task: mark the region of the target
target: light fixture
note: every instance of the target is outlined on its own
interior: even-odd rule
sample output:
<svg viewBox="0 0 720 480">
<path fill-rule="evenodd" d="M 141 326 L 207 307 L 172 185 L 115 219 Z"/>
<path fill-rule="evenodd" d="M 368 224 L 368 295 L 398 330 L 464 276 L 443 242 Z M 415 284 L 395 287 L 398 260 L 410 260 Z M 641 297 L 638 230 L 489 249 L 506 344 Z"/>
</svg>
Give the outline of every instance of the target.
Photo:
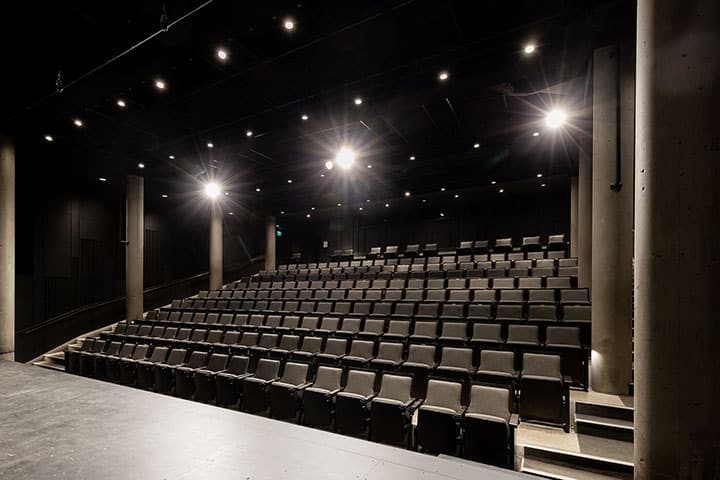
<svg viewBox="0 0 720 480">
<path fill-rule="evenodd" d="M 337 206 L 340 207 L 342 206 L 342 203 L 337 203 Z"/>
<path fill-rule="evenodd" d="M 103 177 L 99 177 L 98 180 L 101 182 L 106 182 L 107 180 L 107 179 Z"/>
<path fill-rule="evenodd" d="M 370 199 L 366 199 L 366 203 L 370 203 L 372 201 Z"/>
<path fill-rule="evenodd" d="M 389 208 L 390 204 L 389 203 L 385 203 L 385 208 Z"/>
<path fill-rule="evenodd" d="M 50 135 L 45 135 L 44 137 L 45 141 L 49 142 L 53 142 L 54 140 L 54 138 Z"/>
<path fill-rule="evenodd" d="M 285 214 L 285 211 L 280 211 L 280 214 L 283 215 Z"/>
<path fill-rule="evenodd" d="M 204 191 L 207 196 L 212 199 L 216 198 L 220 195 L 221 191 L 220 187 L 217 183 L 213 182 L 209 182 L 205 184 Z"/>
<path fill-rule="evenodd" d="M 533 44 L 531 43 L 524 46 L 523 51 L 526 55 L 532 54 L 536 49 L 536 46 Z"/>
<path fill-rule="evenodd" d="M 458 199 L 456 198 L 459 198 L 459 194 L 455 194 L 454 197 L 454 198 Z"/>
<path fill-rule="evenodd" d="M 146 168 L 145 167 L 144 163 L 139 163 L 137 164 L 138 168 L 142 169 Z"/>
<path fill-rule="evenodd" d="M 493 180 L 492 182 L 491 180 L 491 185 L 495 185 L 497 182 Z"/>
<path fill-rule="evenodd" d="M 544 188 L 545 186 L 546 188 L 546 184 L 544 183 L 543 182 L 540 186 Z"/>
<path fill-rule="evenodd" d="M 116 105 L 122 108 L 125 108 L 126 106 L 126 102 L 124 100 L 120 99 L 119 98 L 116 102 Z"/>
<path fill-rule="evenodd" d="M 411 196 L 411 192 L 407 191 L 405 193 L 404 191 L 404 195 L 405 197 L 409 197 Z"/>
<path fill-rule="evenodd" d="M 261 187 L 260 189 L 259 187 L 255 189 L 257 193 L 258 192 L 261 192 Z"/>
<path fill-rule="evenodd" d="M 287 182 L 288 184 L 292 184 L 293 182 L 293 180 L 292 179 L 288 179 Z"/>
<path fill-rule="evenodd" d="M 294 19 L 288 18 L 284 20 L 283 21 L 283 28 L 287 31 L 293 31 L 296 27 Z"/>
<path fill-rule="evenodd" d="M 504 189 L 501 188 L 499 191 L 499 193 L 504 193 Z"/>
<path fill-rule="evenodd" d="M 166 84 L 163 80 L 159 79 L 158 79 L 156 80 L 155 80 L 154 84 L 157 89 L 162 91 L 166 89 Z"/>
<path fill-rule="evenodd" d="M 83 126 L 83 122 L 79 118 L 75 118 L 74 120 L 73 118 L 73 124 L 78 127 L 82 127 Z"/>
<path fill-rule="evenodd" d="M 368 169 L 372 169 L 373 168 L 371 164 L 368 164 L 367 167 Z"/>
<path fill-rule="evenodd" d="M 251 137 L 253 136 L 253 132 L 250 130 L 246 130 L 246 133 L 245 133 L 247 137 Z"/>
<path fill-rule="evenodd" d="M 445 215 L 445 214 L 441 212 L 440 215 L 440 217 L 444 217 Z"/>
<path fill-rule="evenodd" d="M 331 170 L 332 169 L 334 165 L 332 161 L 327 161 L 325 164 L 325 166 L 327 170 Z"/>
<path fill-rule="evenodd" d="M 218 48 L 216 52 L 217 57 L 221 60 L 223 61 L 227 59 L 228 57 L 228 53 L 225 49 L 221 48 Z"/>
<path fill-rule="evenodd" d="M 311 207 L 311 211 L 315 211 L 315 207 Z"/>
<path fill-rule="evenodd" d="M 410 162 L 411 161 L 413 161 L 417 158 L 414 156 L 415 155 L 409 157 Z"/>
<path fill-rule="evenodd" d="M 324 172 L 323 174 L 322 172 L 320 175 L 321 178 L 324 178 L 325 176 Z"/>
<path fill-rule="evenodd" d="M 426 203 L 428 201 L 426 199 L 422 199 L 422 203 Z"/>
<path fill-rule="evenodd" d="M 562 126 L 565 122 L 567 118 L 567 114 L 564 110 L 560 109 L 554 109 L 547 113 L 546 117 L 545 122 L 548 127 L 552 129 L 556 129 Z"/>
<path fill-rule="evenodd" d="M 232 212 L 228 212 L 228 216 L 229 215 L 231 216 L 235 214 Z"/>
<path fill-rule="evenodd" d="M 362 98 L 360 97 L 356 97 L 354 100 L 354 104 L 357 106 L 361 105 L 363 102 Z"/>
<path fill-rule="evenodd" d="M 175 158 L 175 156 L 173 155 L 169 155 L 168 158 L 172 160 L 176 159 Z"/>
<path fill-rule="evenodd" d="M 438 75 L 438 79 L 441 81 L 446 81 L 449 77 L 449 73 L 446 71 L 441 71 Z"/>
<path fill-rule="evenodd" d="M 441 189 L 441 193 L 442 192 L 446 191 L 446 188 L 445 187 L 441 187 L 440 191 Z"/>
<path fill-rule="evenodd" d="M 359 207 L 359 211 L 363 211 L 363 207 Z"/>
<path fill-rule="evenodd" d="M 303 121 L 307 121 L 309 119 L 308 115 L 304 114 L 301 117 L 301 118 Z"/>
<path fill-rule="evenodd" d="M 169 198 L 168 197 L 168 195 L 166 194 L 162 194 L 161 197 L 165 199 Z"/>
<path fill-rule="evenodd" d="M 335 161 L 342 169 L 347 170 L 352 166 L 355 160 L 356 156 L 354 151 L 348 147 L 344 146 L 336 153 Z"/>
<path fill-rule="evenodd" d="M 208 142 L 207 145 L 207 147 L 211 149 L 214 148 L 214 144 L 212 142 Z"/>
<path fill-rule="evenodd" d="M 537 176 L 537 178 L 541 178 L 543 175 L 542 173 L 538 173 Z"/>
<path fill-rule="evenodd" d="M 541 134 L 540 133 L 536 131 L 532 133 L 532 134 L 533 137 L 537 137 Z"/>
<path fill-rule="evenodd" d="M 480 145 L 479 143 L 475 143 L 474 145 L 473 143 L 473 148 L 476 149 L 477 149 L 481 146 Z"/>
<path fill-rule="evenodd" d="M 230 193 L 226 191 L 225 193 L 224 191 L 224 195 L 226 196 L 229 196 L 230 194 Z"/>
<path fill-rule="evenodd" d="M 308 214 L 306 214 L 306 218 L 311 218 L 311 216 L 308 212 Z"/>
</svg>

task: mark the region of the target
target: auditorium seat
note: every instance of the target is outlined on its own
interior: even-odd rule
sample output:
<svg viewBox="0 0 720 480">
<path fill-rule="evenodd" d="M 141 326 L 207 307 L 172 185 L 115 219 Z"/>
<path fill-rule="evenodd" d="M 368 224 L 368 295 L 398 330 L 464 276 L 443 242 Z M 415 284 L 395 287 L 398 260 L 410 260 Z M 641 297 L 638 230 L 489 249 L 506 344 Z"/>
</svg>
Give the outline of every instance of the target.
<svg viewBox="0 0 720 480">
<path fill-rule="evenodd" d="M 573 385 L 586 388 L 588 384 L 586 363 L 587 365 L 587 358 L 586 351 L 583 347 L 580 336 L 580 328 L 569 326 L 548 326 L 546 332 L 546 338 L 545 347 L 547 351 L 560 354 L 562 362 L 561 364 L 562 372 L 573 379 Z"/>
<path fill-rule="evenodd" d="M 216 403 L 221 406 L 231 407 L 237 406 L 241 400 L 242 391 L 241 386 L 242 380 L 250 375 L 249 371 L 250 357 L 238 355 L 231 357 L 226 370 L 218 372 L 215 376 Z"/>
<path fill-rule="evenodd" d="M 339 363 L 342 358 L 346 355 L 348 346 L 348 339 L 342 338 L 328 338 L 322 351 L 315 356 L 318 363 L 335 365 Z"/>
<path fill-rule="evenodd" d="M 341 362 L 343 366 L 352 367 L 366 367 L 373 357 L 374 351 L 374 342 L 366 340 L 356 340 L 358 339 L 352 341 L 349 353 L 343 357 L 342 356 Z"/>
<path fill-rule="evenodd" d="M 385 320 L 383 319 L 368 318 L 364 323 L 362 330 L 357 333 L 358 338 L 371 339 L 375 339 L 379 338 L 383 335 L 385 327 Z"/>
<path fill-rule="evenodd" d="M 317 370 L 315 380 L 311 385 L 307 387 L 303 393 L 303 407 L 302 424 L 317 428 L 331 428 L 335 411 L 334 404 L 337 393 L 341 391 L 342 369 L 328 366 L 320 366 Z"/>
<path fill-rule="evenodd" d="M 343 391 L 336 394 L 335 419 L 335 426 L 338 433 L 353 435 L 362 435 L 366 434 L 369 420 L 367 406 L 375 395 L 374 388 L 376 377 L 376 373 L 372 371 L 349 370 L 347 374 L 347 379 Z"/>
<path fill-rule="evenodd" d="M 462 383 L 446 381 L 437 379 L 429 379 L 426 399 L 418 410 L 417 426 L 415 431 L 418 450 L 433 454 L 448 454 L 452 455 L 456 454 L 458 440 L 460 436 L 460 421 L 465 409 L 461 403 L 463 387 Z"/>
<path fill-rule="evenodd" d="M 319 352 L 321 352 L 323 344 L 323 337 L 318 337 L 306 336 L 303 337 L 301 347 L 291 353 L 290 357 L 296 360 L 300 360 L 308 362 L 312 361 Z"/>
<path fill-rule="evenodd" d="M 504 341 L 502 337 L 502 325 L 494 323 L 493 324 L 487 323 L 474 323 L 472 329 L 472 335 L 469 341 L 471 345 L 485 346 L 486 345 L 497 346 L 501 345 Z"/>
<path fill-rule="evenodd" d="M 146 358 L 150 350 L 150 346 L 146 344 L 139 344 L 134 348 L 132 356 L 120 359 L 119 368 L 119 380 L 122 385 L 135 386 L 137 378 L 137 364 Z"/>
<path fill-rule="evenodd" d="M 513 352 L 509 351 L 502 351 L 485 349 L 480 352 L 480 363 L 474 377 L 480 382 L 485 384 L 502 386 L 514 392 L 517 382 L 518 373 L 515 368 L 515 356 Z"/>
<path fill-rule="evenodd" d="M 166 361 L 170 349 L 166 347 L 154 347 L 149 359 L 136 361 L 136 387 L 150 390 L 153 387 L 155 378 L 153 369 L 154 365 Z"/>
<path fill-rule="evenodd" d="M 104 351 L 106 346 L 109 343 L 105 340 L 97 339 L 91 345 L 89 350 L 82 350 L 78 352 L 78 359 L 79 369 L 78 373 L 82 376 L 90 377 L 93 376 L 94 360 L 96 356 Z"/>
<path fill-rule="evenodd" d="M 192 398 L 195 392 L 195 383 L 194 378 L 196 371 L 207 366 L 209 356 L 207 352 L 199 351 L 193 351 L 190 355 L 187 363 L 177 366 L 174 370 L 174 392 L 176 396 L 189 399 Z"/>
<path fill-rule="evenodd" d="M 591 305 L 563 305 L 563 322 L 591 322 Z"/>
<path fill-rule="evenodd" d="M 309 365 L 304 363 L 287 362 L 284 367 L 283 373 L 279 380 L 271 383 L 269 392 L 270 410 L 270 416 L 277 419 L 297 421 L 301 411 L 304 389 L 308 387 L 311 383 L 307 381 L 309 374 Z"/>
<path fill-rule="evenodd" d="M 383 334 L 382 338 L 385 340 L 403 341 L 407 340 L 410 334 L 410 321 L 406 320 L 389 320 L 388 325 L 387 332 Z"/>
<path fill-rule="evenodd" d="M 560 251 L 565 252 L 567 245 L 564 234 L 559 234 L 557 235 L 553 235 L 549 236 L 547 246 L 548 251 Z"/>
<path fill-rule="evenodd" d="M 441 359 L 435 370 L 435 374 L 445 377 L 457 379 L 467 383 L 474 374 L 476 369 L 473 365 L 473 354 L 472 349 L 468 348 L 448 347 L 443 347 L 441 351 Z"/>
<path fill-rule="evenodd" d="M 564 431 L 569 432 L 569 387 L 572 379 L 564 377 L 561 371 L 561 357 L 557 355 L 524 353 L 522 357 L 522 369 L 520 379 L 520 392 L 519 413 L 522 418 L 563 425 Z"/>
<path fill-rule="evenodd" d="M 507 389 L 478 385 L 473 385 L 470 390 L 470 400 L 462 421 L 463 434 L 462 443 L 463 457 L 475 461 L 505 468 L 513 469 L 515 458 L 515 430 L 518 424 L 518 415 L 511 415 L 509 408 L 510 395 Z"/>
<path fill-rule="evenodd" d="M 381 342 L 378 348 L 378 352 L 376 357 L 370 361 L 371 367 L 378 370 L 397 370 L 402 362 L 403 360 L 403 343 L 387 342 Z"/>
<path fill-rule="evenodd" d="M 270 358 L 273 358 L 281 360 L 286 360 L 294 351 L 298 349 L 300 342 L 300 338 L 298 335 L 284 334 L 280 338 L 280 340 L 277 346 L 270 348 L 269 353 Z"/>
<path fill-rule="evenodd" d="M 411 395 L 415 398 L 424 398 L 429 374 L 434 370 L 437 364 L 435 359 L 436 355 L 436 345 L 430 345 L 410 344 L 406 361 L 401 364 L 401 371 L 405 373 L 409 373 L 413 375 L 413 387 Z"/>
<path fill-rule="evenodd" d="M 132 356 L 137 344 L 126 342 L 121 347 L 116 355 L 106 357 L 106 380 L 113 382 L 118 382 L 120 379 L 120 363 L 121 359 L 128 358 Z"/>
<path fill-rule="evenodd" d="M 116 356 L 122 346 L 121 342 L 115 341 L 110 341 L 104 352 L 94 354 L 92 358 L 93 362 L 93 376 L 98 379 L 105 379 L 107 374 L 107 358 L 111 356 Z"/>
<path fill-rule="evenodd" d="M 260 358 L 252 375 L 244 378 L 241 383 L 242 393 L 243 393 L 242 406 L 243 411 L 250 413 L 255 413 L 260 414 L 266 412 L 268 408 L 268 388 L 271 383 L 279 379 L 279 372 L 281 364 L 279 360 Z"/>
<path fill-rule="evenodd" d="M 175 374 L 175 370 L 184 364 L 188 353 L 187 349 L 181 348 L 173 348 L 169 353 L 164 361 L 157 362 L 152 366 L 152 370 L 154 378 L 151 386 L 157 393 L 170 393 L 174 385 Z"/>
<path fill-rule="evenodd" d="M 463 345 L 468 341 L 467 330 L 467 324 L 463 321 L 443 321 L 442 323 L 440 336 L 438 338 L 439 342 L 444 345 Z"/>
<path fill-rule="evenodd" d="M 385 373 L 382 375 L 380 389 L 377 395 L 370 402 L 370 440 L 395 445 L 410 446 L 411 437 L 410 432 L 412 427 L 411 420 L 414 412 L 416 400 L 411 396 L 412 376 Z"/>
<path fill-rule="evenodd" d="M 208 402 L 215 398 L 215 376 L 226 368 L 228 361 L 228 355 L 214 353 L 209 356 L 207 365 L 196 370 L 193 375 L 194 389 L 194 397 L 195 401 Z"/>
</svg>

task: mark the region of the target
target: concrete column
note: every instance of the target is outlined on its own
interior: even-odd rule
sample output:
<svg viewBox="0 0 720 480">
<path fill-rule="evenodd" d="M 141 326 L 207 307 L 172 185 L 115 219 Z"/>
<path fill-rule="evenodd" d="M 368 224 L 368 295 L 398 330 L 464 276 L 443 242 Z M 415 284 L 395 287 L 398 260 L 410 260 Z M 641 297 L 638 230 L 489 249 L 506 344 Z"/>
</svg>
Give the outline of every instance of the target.
<svg viewBox="0 0 720 480">
<path fill-rule="evenodd" d="M 682 2 L 671 0 L 639 0 L 637 23 L 637 86 L 636 195 L 635 376 L 635 479 L 720 479 L 720 411 L 717 404 L 720 394 L 720 294 L 720 129 L 720 59 L 716 53 L 720 37 L 720 2 L 713 0 Z"/>
<path fill-rule="evenodd" d="M 221 288 L 223 284 L 223 215 L 222 208 L 217 201 L 213 201 L 211 208 L 210 241 L 210 256 L 209 279 L 209 289 L 216 290 Z"/>
<path fill-rule="evenodd" d="M 144 271 L 143 267 L 144 259 L 144 177 L 128 175 L 126 205 L 126 320 L 141 320 L 144 310 Z"/>
<path fill-rule="evenodd" d="M 573 175 L 570 179 L 570 242 L 571 240 L 570 249 L 570 253 L 572 257 L 577 257 L 578 251 L 578 214 L 579 216 L 578 207 L 578 177 Z"/>
<path fill-rule="evenodd" d="M 634 60 L 632 47 L 609 46 L 594 50 L 593 94 L 593 148 L 592 269 L 592 328 L 591 385 L 594 390 L 605 393 L 626 394 L 632 377 L 633 210 L 634 138 Z M 616 183 L 618 153 L 622 162 L 622 184 L 619 189 Z"/>
<path fill-rule="evenodd" d="M 0 135 L 0 359 L 14 360 L 15 346 L 15 156 L 14 143 L 10 138 Z"/>
<path fill-rule="evenodd" d="M 265 270 L 272 270 L 276 269 L 276 220 L 275 216 L 267 216 L 265 220 L 265 229 L 266 233 L 265 237 L 266 241 L 265 252 Z"/>
<path fill-rule="evenodd" d="M 578 167 L 578 216 L 577 247 L 576 251 L 578 259 L 579 271 L 578 284 L 580 288 L 590 288 L 592 275 L 592 161 L 592 139 L 588 135 L 580 139 Z"/>
</svg>

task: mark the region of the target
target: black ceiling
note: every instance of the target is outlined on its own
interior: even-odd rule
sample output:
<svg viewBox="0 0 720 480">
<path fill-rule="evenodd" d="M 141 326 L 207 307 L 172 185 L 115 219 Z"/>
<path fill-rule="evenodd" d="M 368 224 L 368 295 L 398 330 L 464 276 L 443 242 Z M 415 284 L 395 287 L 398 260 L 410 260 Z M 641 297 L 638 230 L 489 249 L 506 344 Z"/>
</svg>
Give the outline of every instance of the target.
<svg viewBox="0 0 720 480">
<path fill-rule="evenodd" d="M 606 14 L 598 21 L 599 6 L 617 2 L 577 1 L 523 1 L 505 2 L 432 0 L 335 2 L 139 1 L 22 3 L 2 6 L 6 27 L 1 34 L 5 73 L 0 128 L 16 136 L 20 152 L 44 169 L 92 182 L 101 176 L 119 183 L 143 161 L 148 180 L 170 191 L 193 189 L 210 174 L 220 178 L 228 190 L 248 202 L 261 201 L 265 211 L 301 210 L 322 201 L 325 191 L 341 189 L 347 200 L 396 198 L 406 190 L 422 193 L 530 178 L 540 171 L 548 175 L 567 175 L 575 169 L 577 133 L 587 128 L 588 67 L 597 30 L 608 31 Z M 359 155 L 353 172 L 325 171 L 324 164 L 343 143 L 353 146 Z M 556 133 L 543 129 L 543 112 L 559 104 L 571 114 L 568 127 Z M 167 29 L 96 71 L 91 71 L 170 24 Z M 296 21 L 296 30 L 287 33 L 281 25 L 286 17 Z M 527 41 L 537 44 L 537 52 L 527 56 L 521 51 Z M 226 63 L 216 57 L 218 46 L 230 52 Z M 160 93 L 153 84 L 160 77 L 168 87 Z M 448 81 L 438 81 L 439 71 L 449 72 Z M 81 129 L 71 123 L 76 117 L 85 123 Z M 117 99 L 125 100 L 127 108 L 118 108 Z M 352 102 L 358 96 L 364 100 L 359 107 Z M 52 144 L 42 138 L 52 134 Z"/>
</svg>

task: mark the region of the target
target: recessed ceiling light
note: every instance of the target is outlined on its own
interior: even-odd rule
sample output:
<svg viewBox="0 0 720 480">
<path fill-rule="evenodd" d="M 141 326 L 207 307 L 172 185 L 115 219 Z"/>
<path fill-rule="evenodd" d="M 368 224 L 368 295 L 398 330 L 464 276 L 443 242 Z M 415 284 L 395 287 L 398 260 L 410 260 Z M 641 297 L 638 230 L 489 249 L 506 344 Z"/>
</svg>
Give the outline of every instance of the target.
<svg viewBox="0 0 720 480">
<path fill-rule="evenodd" d="M 308 214 L 306 214 L 306 218 L 311 218 L 311 216 L 308 212 Z"/>
<path fill-rule="evenodd" d="M 536 47 L 535 45 L 531 43 L 532 44 L 528 44 L 523 48 L 523 52 L 528 55 L 533 53 L 536 49 Z"/>
<path fill-rule="evenodd" d="M 368 164 L 367 167 L 368 169 L 372 169 L 373 168 L 371 164 Z"/>
<path fill-rule="evenodd" d="M 546 187 L 546 185 L 547 184 L 543 183 L 539 186 L 544 187 Z"/>
<path fill-rule="evenodd" d="M 480 145 L 479 143 L 475 143 L 474 145 L 473 143 L 473 148 L 476 149 L 477 149 L 481 146 Z"/>
<path fill-rule="evenodd" d="M 422 203 L 426 203 L 428 201 L 426 199 L 422 199 Z"/>
<path fill-rule="evenodd" d="M 99 177 L 98 180 L 101 182 L 106 182 L 107 180 L 107 179 L 103 177 Z"/>
<path fill-rule="evenodd" d="M 311 207 L 311 211 L 314 211 L 315 209 L 315 207 Z"/>
<path fill-rule="evenodd" d="M 234 213 L 232 212 L 228 212 L 228 215 L 234 215 Z"/>
<path fill-rule="evenodd" d="M 438 75 L 438 79 L 441 81 L 446 81 L 449 77 L 449 73 L 446 71 L 441 71 Z"/>
<path fill-rule="evenodd" d="M 391 205 L 389 203 L 385 203 L 385 207 L 387 208 Z"/>
<path fill-rule="evenodd" d="M 253 132 L 251 130 L 247 130 L 245 134 L 246 134 L 247 137 L 251 137 L 253 136 Z"/>
<path fill-rule="evenodd" d="M 176 158 L 175 157 L 174 155 L 169 155 L 168 158 L 172 160 Z"/>
<path fill-rule="evenodd" d="M 163 80 L 157 79 L 154 83 L 155 87 L 159 90 L 165 90 L 166 88 L 166 84 Z"/>
<path fill-rule="evenodd" d="M 444 213 L 440 213 L 440 216 L 443 217 L 446 215 Z"/>
<path fill-rule="evenodd" d="M 552 129 L 556 129 L 562 126 L 565 122 L 567 118 L 567 113 L 563 110 L 558 108 L 554 109 L 547 113 L 545 121 L 547 126 Z"/>
<path fill-rule="evenodd" d="M 504 189 L 501 188 L 499 191 L 499 193 L 504 193 Z"/>
<path fill-rule="evenodd" d="M 161 197 L 165 199 L 169 197 L 168 196 L 167 194 L 162 194 Z"/>
<path fill-rule="evenodd" d="M 324 172 L 323 174 L 322 172 L 320 175 L 321 178 L 324 178 L 325 176 Z"/>
<path fill-rule="evenodd" d="M 226 191 L 225 193 L 224 191 L 224 195 L 226 196 L 229 196 L 230 194 L 230 193 Z"/>
<path fill-rule="evenodd" d="M 440 189 L 442 193 L 443 192 L 447 190 L 445 189 L 447 188 L 443 187 Z"/>
<path fill-rule="evenodd" d="M 213 182 L 210 182 L 205 185 L 204 190 L 205 194 L 210 198 L 213 199 L 217 198 L 220 194 L 221 192 L 221 188 L 217 183 Z"/>
<path fill-rule="evenodd" d="M 538 173 L 537 176 L 537 178 L 541 178 L 543 175 L 542 173 Z"/>
<path fill-rule="evenodd" d="M 335 161 L 343 170 L 347 170 L 352 167 L 356 157 L 356 153 L 350 148 L 344 145 L 336 154 Z"/>
<path fill-rule="evenodd" d="M 363 102 L 362 98 L 358 97 L 357 96 L 354 100 L 354 104 L 358 106 L 362 104 Z"/>
<path fill-rule="evenodd" d="M 142 169 L 146 168 L 145 167 L 144 163 L 138 163 L 138 168 Z"/>
<path fill-rule="evenodd" d="M 459 194 L 455 194 L 454 197 L 454 198 L 458 199 L 456 198 L 459 198 Z"/>
<path fill-rule="evenodd" d="M 293 180 L 292 179 L 288 179 L 287 182 L 288 184 L 292 184 L 293 182 Z"/>
<path fill-rule="evenodd" d="M 532 134 L 533 137 L 537 137 L 541 134 L 540 133 L 536 131 L 532 133 Z"/>
<path fill-rule="evenodd" d="M 283 21 L 283 28 L 287 31 L 292 31 L 296 28 L 295 21 L 292 19 L 288 18 L 284 20 Z"/>
<path fill-rule="evenodd" d="M 73 120 L 73 124 L 78 127 L 82 127 L 83 125 L 83 121 L 77 118 L 76 118 Z"/>
<path fill-rule="evenodd" d="M 125 108 L 126 106 L 126 102 L 124 100 L 120 99 L 119 98 L 116 102 L 116 105 L 122 108 Z"/>
<path fill-rule="evenodd" d="M 498 182 L 495 181 L 491 181 L 491 185 L 494 185 Z"/>
<path fill-rule="evenodd" d="M 309 119 L 308 115 L 304 114 L 301 117 L 301 118 L 303 121 L 307 121 Z"/>
<path fill-rule="evenodd" d="M 211 149 L 214 148 L 214 144 L 212 142 L 208 142 L 207 145 L 207 147 Z"/>
<path fill-rule="evenodd" d="M 404 195 L 405 197 L 409 197 L 411 196 L 411 192 L 407 191 L 405 193 L 404 191 Z"/>
<path fill-rule="evenodd" d="M 363 207 L 359 207 L 359 211 L 363 211 Z"/>
<path fill-rule="evenodd" d="M 410 162 L 411 161 L 413 161 L 417 158 L 414 156 L 415 155 L 409 157 Z"/>
<path fill-rule="evenodd" d="M 325 164 L 325 166 L 327 170 L 331 170 L 332 169 L 334 165 L 332 161 L 326 161 Z"/>
<path fill-rule="evenodd" d="M 285 214 L 285 211 L 280 211 L 280 214 L 283 215 Z"/>
<path fill-rule="evenodd" d="M 225 49 L 219 48 L 218 50 L 217 48 L 216 54 L 219 59 L 224 61 L 225 60 L 228 58 L 228 53 Z"/>
<path fill-rule="evenodd" d="M 337 206 L 340 207 L 342 206 L 342 203 L 337 203 Z"/>
<path fill-rule="evenodd" d="M 261 187 L 260 189 L 259 187 L 255 189 L 257 193 L 258 192 L 261 192 Z"/>
<path fill-rule="evenodd" d="M 366 199 L 366 203 L 370 203 L 372 201 L 370 199 Z"/>
<path fill-rule="evenodd" d="M 54 140 L 54 138 L 50 135 L 45 135 L 44 137 L 45 141 L 49 142 L 53 142 Z"/>
</svg>

